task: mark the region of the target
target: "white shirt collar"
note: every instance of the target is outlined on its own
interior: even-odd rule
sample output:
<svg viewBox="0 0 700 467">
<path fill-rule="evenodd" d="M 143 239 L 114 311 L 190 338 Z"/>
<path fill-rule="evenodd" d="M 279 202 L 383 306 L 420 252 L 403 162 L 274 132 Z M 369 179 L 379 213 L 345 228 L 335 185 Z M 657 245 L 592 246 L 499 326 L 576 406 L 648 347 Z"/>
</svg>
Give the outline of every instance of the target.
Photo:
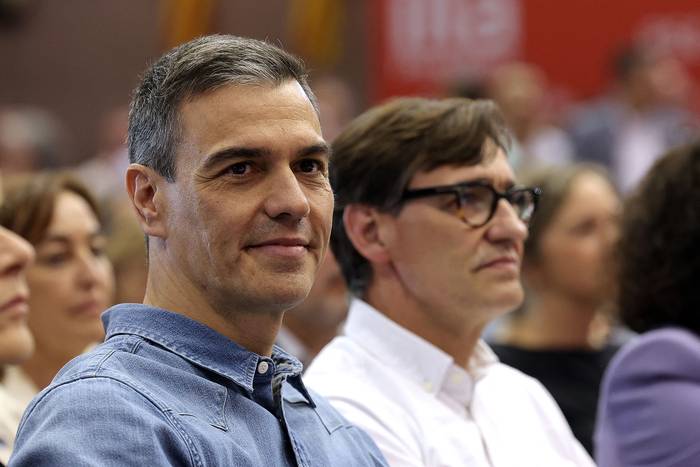
<svg viewBox="0 0 700 467">
<path fill-rule="evenodd" d="M 471 400 L 474 382 L 486 375 L 489 369 L 498 359 L 485 342 L 479 340 L 470 359 L 467 370 L 455 364 L 452 357 L 428 341 L 404 328 L 361 299 L 354 298 L 351 303 L 348 317 L 344 329 L 344 334 L 381 360 L 393 366 L 400 368 L 402 372 L 428 392 L 437 395 L 441 393 L 449 397 L 463 407 L 467 406 Z"/>
</svg>

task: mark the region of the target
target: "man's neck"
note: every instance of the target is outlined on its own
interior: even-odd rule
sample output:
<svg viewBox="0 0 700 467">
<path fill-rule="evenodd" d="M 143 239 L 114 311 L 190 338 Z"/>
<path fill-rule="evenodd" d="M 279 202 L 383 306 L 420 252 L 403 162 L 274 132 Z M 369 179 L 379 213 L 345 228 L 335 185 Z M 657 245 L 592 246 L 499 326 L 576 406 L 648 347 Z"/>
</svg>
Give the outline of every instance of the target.
<svg viewBox="0 0 700 467">
<path fill-rule="evenodd" d="M 159 274 L 150 268 L 144 300 L 144 304 L 157 307 L 178 313 L 207 326 L 241 346 L 257 354 L 270 356 L 283 316 L 283 311 L 236 310 L 231 307 L 224 308 L 211 303 L 194 285 L 182 279 L 182 276 L 176 277 Z M 155 275 L 159 277 L 158 281 L 152 280 Z"/>
<path fill-rule="evenodd" d="M 466 369 L 486 323 L 469 322 L 449 323 L 444 323 L 435 317 L 447 315 L 437 313 L 435 307 L 422 306 L 415 300 L 410 299 L 406 294 L 392 286 L 388 285 L 379 287 L 369 287 L 364 300 L 387 317 L 412 333 L 426 340 L 452 357 L 456 365 Z M 460 315 L 467 316 L 465 310 L 461 310 Z"/>
</svg>

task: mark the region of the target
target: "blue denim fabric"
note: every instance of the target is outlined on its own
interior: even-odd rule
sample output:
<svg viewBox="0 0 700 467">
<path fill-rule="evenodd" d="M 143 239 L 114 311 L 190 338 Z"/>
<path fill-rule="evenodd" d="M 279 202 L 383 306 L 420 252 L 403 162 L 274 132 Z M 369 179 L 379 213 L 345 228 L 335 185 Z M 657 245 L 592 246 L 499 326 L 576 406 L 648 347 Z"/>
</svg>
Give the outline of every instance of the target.
<svg viewBox="0 0 700 467">
<path fill-rule="evenodd" d="M 73 360 L 61 370 L 52 383 L 32 401 L 21 422 L 10 466 L 266 466 L 387 466 L 377 447 L 365 433 L 351 425 L 320 396 L 306 390 L 301 379 L 301 363 L 277 347 L 270 359 L 248 351 L 209 328 L 182 315 L 143 305 L 116 305 L 103 315 L 107 336 L 106 342 L 90 352 Z M 259 362 L 265 360 L 270 368 L 263 374 L 257 371 Z"/>
</svg>

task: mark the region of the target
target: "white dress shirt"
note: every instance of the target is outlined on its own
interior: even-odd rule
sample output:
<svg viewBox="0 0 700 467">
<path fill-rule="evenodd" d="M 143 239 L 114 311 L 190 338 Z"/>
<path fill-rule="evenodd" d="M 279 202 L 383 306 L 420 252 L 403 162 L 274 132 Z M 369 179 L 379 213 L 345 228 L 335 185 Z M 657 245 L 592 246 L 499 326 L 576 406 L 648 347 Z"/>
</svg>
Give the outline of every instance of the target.
<svg viewBox="0 0 700 467">
<path fill-rule="evenodd" d="M 456 365 L 451 357 L 430 343 L 403 328 L 361 300 L 353 300 L 345 328 L 345 334 L 334 339 L 313 361 L 306 374 L 305 383 L 324 396 L 351 422 L 365 430 L 374 440 L 392 466 L 436 466 L 544 467 L 593 466 L 593 462 L 573 435 L 556 403 L 540 383 L 515 369 L 502 364 L 483 341 L 479 342 L 466 370 Z"/>
</svg>

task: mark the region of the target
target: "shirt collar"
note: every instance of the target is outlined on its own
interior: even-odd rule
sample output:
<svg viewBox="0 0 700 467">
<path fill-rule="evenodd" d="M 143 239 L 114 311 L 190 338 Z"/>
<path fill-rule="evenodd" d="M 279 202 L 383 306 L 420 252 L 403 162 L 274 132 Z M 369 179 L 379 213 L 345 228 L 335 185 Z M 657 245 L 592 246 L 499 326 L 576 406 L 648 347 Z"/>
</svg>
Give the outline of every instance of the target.
<svg viewBox="0 0 700 467">
<path fill-rule="evenodd" d="M 111 307 L 101 317 L 106 331 L 106 340 L 119 334 L 128 334 L 137 335 L 163 346 L 170 351 L 198 365 L 229 379 L 249 392 L 253 392 L 253 381 L 258 364 L 261 359 L 271 360 L 246 349 L 210 328 L 181 314 L 142 304 L 122 304 Z M 275 366 L 276 377 L 290 377 L 290 382 L 313 404 L 301 381 L 302 363 L 275 345 L 271 359 Z"/>
<path fill-rule="evenodd" d="M 344 334 L 383 361 L 406 374 L 429 392 L 435 394 L 446 392 L 460 402 L 468 403 L 471 396 L 473 383 L 487 374 L 489 369 L 498 359 L 485 342 L 479 339 L 466 370 L 456 365 L 452 357 L 428 341 L 404 328 L 364 301 L 354 298 L 351 303 L 348 317 L 344 329 Z"/>
</svg>

